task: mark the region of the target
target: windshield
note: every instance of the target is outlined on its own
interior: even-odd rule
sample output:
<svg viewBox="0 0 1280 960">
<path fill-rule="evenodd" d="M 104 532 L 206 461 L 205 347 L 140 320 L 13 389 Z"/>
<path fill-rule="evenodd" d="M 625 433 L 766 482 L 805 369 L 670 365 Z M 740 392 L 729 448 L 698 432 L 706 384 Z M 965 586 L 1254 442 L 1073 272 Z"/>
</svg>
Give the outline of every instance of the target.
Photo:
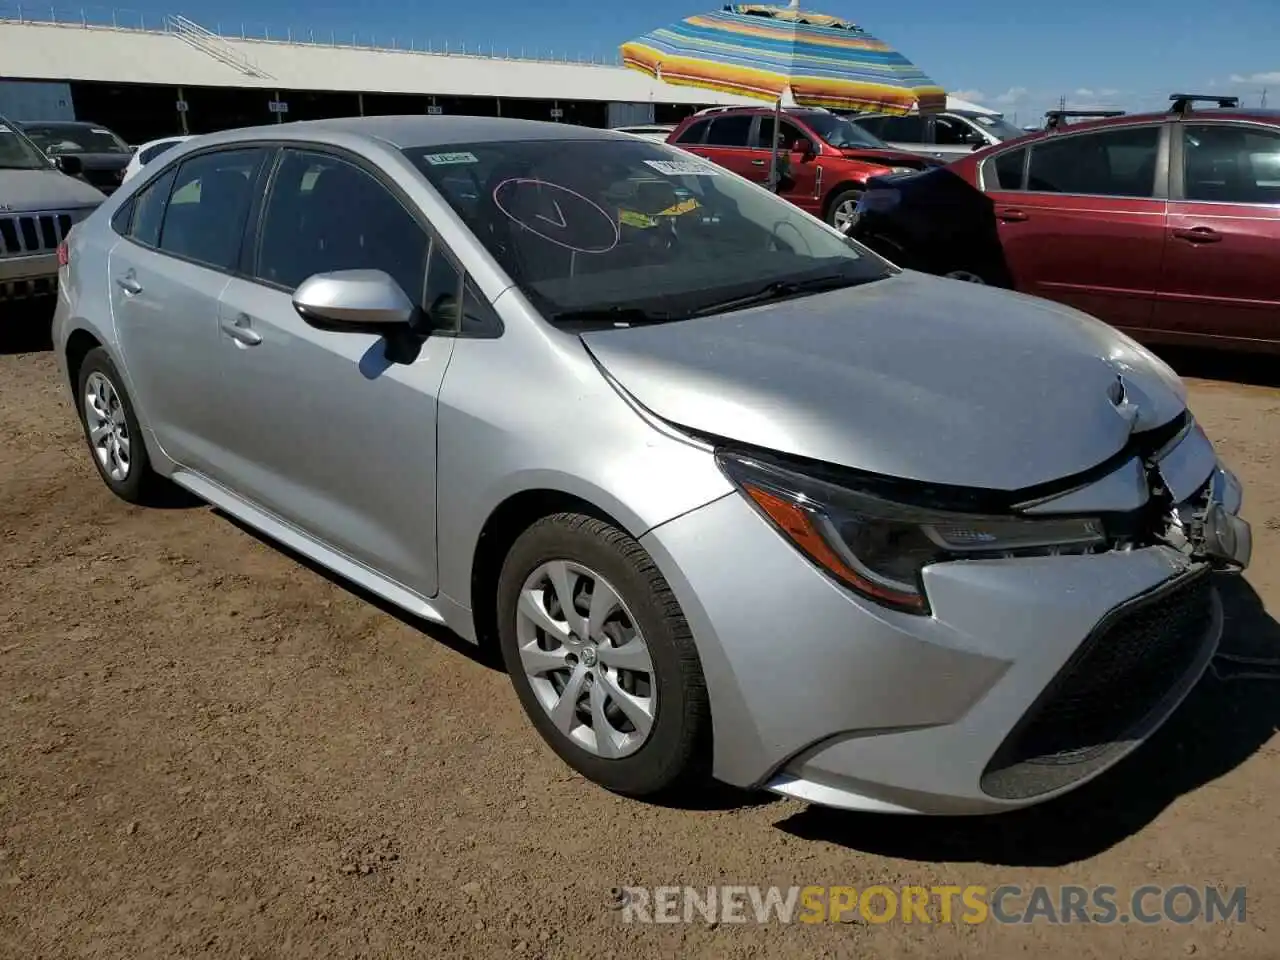
<svg viewBox="0 0 1280 960">
<path fill-rule="evenodd" d="M 882 260 L 778 198 L 697 157 L 650 141 L 629 138 L 465 143 L 404 151 L 522 290 L 549 319 L 587 318 L 588 313 L 628 313 L 619 320 L 674 319 L 736 300 L 767 287 L 794 295 L 808 285 L 846 286 L 886 277 L 890 269 Z"/>
<path fill-rule="evenodd" d="M 24 124 L 24 132 L 47 153 L 130 153 L 129 147 L 117 136 L 106 128 L 70 125 L 48 124 Z"/>
<path fill-rule="evenodd" d="M 971 119 L 995 137 L 1001 140 L 1014 139 L 1025 135 L 1027 131 L 1020 129 L 1001 116 L 985 115 L 973 115 Z"/>
<path fill-rule="evenodd" d="M 49 161 L 34 144 L 8 123 L 0 121 L 0 169 L 50 169 Z"/>
<path fill-rule="evenodd" d="M 804 119 L 808 126 L 826 142 L 835 148 L 861 148 L 890 149 L 886 143 L 862 127 L 838 115 L 806 114 Z"/>
</svg>

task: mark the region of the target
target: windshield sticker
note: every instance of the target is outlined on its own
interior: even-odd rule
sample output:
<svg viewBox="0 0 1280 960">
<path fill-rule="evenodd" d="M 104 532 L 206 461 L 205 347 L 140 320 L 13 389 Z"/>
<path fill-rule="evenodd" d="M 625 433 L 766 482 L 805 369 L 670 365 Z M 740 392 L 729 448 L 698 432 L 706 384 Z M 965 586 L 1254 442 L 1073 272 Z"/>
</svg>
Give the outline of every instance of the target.
<svg viewBox="0 0 1280 960">
<path fill-rule="evenodd" d="M 636 211 L 626 210 L 624 209 L 619 211 L 619 219 L 621 223 L 641 229 L 656 227 L 659 221 L 656 218 Z"/>
<path fill-rule="evenodd" d="M 716 176 L 720 174 L 712 166 L 690 161 L 645 160 L 645 164 L 658 172 L 668 176 Z"/>
<path fill-rule="evenodd" d="M 427 154 L 424 159 L 430 166 L 440 166 L 462 164 L 474 164 L 479 162 L 477 157 L 471 152 L 451 152 L 449 153 Z"/>
<path fill-rule="evenodd" d="M 499 183 L 493 190 L 493 200 L 498 209 L 513 222 L 542 239 L 576 253 L 601 254 L 613 250 L 621 240 L 620 228 L 614 217 L 588 197 L 561 185 L 531 178 L 510 178 Z"/>
</svg>

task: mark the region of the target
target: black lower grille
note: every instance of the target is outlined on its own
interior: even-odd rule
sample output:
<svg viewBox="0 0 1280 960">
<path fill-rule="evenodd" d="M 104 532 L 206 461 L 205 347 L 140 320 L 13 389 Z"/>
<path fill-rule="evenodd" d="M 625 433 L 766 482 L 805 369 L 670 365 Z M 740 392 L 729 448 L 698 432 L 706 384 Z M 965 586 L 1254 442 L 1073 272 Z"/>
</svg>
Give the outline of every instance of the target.
<svg viewBox="0 0 1280 960">
<path fill-rule="evenodd" d="M 6 255 L 13 256 L 27 254 L 49 253 L 55 251 L 72 226 L 71 216 L 67 214 L 49 213 L 0 217 L 0 256 Z"/>
<path fill-rule="evenodd" d="M 1165 708 L 1166 702 L 1194 679 L 1194 668 L 1202 664 L 1215 615 L 1212 581 L 1205 570 L 1172 582 L 1121 607 L 1103 620 L 1053 681 L 990 761 L 980 782 L 984 793 L 1006 799 L 1024 799 L 1064 787 L 1103 766 Z"/>
<path fill-rule="evenodd" d="M 0 281 L 0 302 L 4 301 L 23 300 L 44 298 L 52 296 L 57 292 L 57 278 L 55 276 L 15 281 Z"/>
</svg>

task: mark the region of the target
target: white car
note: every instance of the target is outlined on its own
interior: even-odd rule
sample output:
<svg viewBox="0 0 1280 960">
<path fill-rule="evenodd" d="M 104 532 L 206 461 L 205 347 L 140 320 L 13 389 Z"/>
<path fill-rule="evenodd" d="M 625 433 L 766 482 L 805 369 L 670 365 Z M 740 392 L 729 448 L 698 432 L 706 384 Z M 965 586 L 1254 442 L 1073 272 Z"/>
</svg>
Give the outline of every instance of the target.
<svg viewBox="0 0 1280 960">
<path fill-rule="evenodd" d="M 617 132 L 622 132 L 657 142 L 665 143 L 668 137 L 675 128 L 675 125 L 655 124 L 644 124 L 646 125 L 627 126 L 612 128 Z"/>
<path fill-rule="evenodd" d="M 148 162 L 166 152 L 173 147 L 190 139 L 190 135 L 181 135 L 157 139 L 144 143 L 137 147 L 132 158 L 125 171 L 123 181 L 127 181 L 137 174 Z"/>
</svg>

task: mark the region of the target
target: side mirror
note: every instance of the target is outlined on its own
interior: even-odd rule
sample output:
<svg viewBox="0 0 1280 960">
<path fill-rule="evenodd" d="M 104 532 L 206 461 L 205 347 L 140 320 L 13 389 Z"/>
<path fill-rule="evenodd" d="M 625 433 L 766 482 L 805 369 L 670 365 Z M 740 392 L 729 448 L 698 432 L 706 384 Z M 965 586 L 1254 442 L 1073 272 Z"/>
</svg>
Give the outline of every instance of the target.
<svg viewBox="0 0 1280 960">
<path fill-rule="evenodd" d="M 386 333 L 388 327 L 402 327 L 407 331 L 417 325 L 421 312 L 393 278 L 380 270 L 350 270 L 317 274 L 306 279 L 296 290 L 292 299 L 293 307 L 306 322 L 321 329 L 344 330 L 363 330 L 374 333 Z"/>
<path fill-rule="evenodd" d="M 59 171 L 68 176 L 79 176 L 83 170 L 83 164 L 81 159 L 77 156 L 69 154 L 57 154 L 53 156 L 53 164 Z"/>
</svg>

